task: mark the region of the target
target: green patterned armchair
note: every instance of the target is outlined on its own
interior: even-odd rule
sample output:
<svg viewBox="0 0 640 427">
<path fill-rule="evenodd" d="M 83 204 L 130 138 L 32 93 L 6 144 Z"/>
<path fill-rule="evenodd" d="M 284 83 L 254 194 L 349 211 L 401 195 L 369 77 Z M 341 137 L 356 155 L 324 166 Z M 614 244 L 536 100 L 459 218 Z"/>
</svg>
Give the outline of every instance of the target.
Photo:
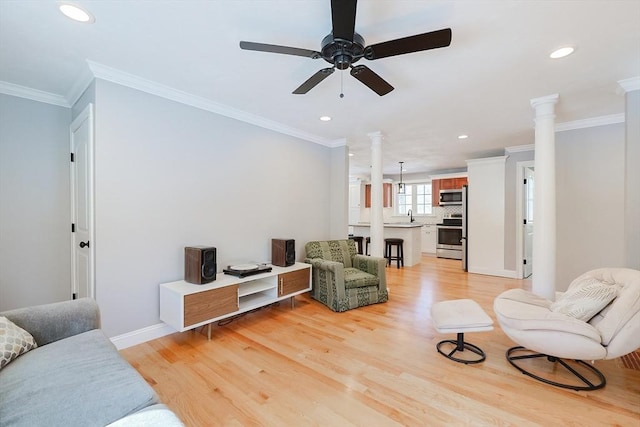
<svg viewBox="0 0 640 427">
<path fill-rule="evenodd" d="M 386 284 L 386 259 L 357 254 L 355 242 L 349 239 L 344 240 L 316 241 L 309 242 L 305 245 L 306 255 L 305 262 L 312 264 L 312 294 L 313 298 L 324 304 L 334 311 L 341 312 L 367 305 L 385 302 L 389 299 Z"/>
</svg>

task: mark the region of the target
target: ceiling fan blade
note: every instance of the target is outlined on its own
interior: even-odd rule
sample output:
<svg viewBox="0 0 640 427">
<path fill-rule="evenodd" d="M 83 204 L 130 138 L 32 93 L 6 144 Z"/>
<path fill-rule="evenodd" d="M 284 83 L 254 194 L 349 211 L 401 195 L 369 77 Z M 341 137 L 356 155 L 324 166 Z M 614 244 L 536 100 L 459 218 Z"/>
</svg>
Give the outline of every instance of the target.
<svg viewBox="0 0 640 427">
<path fill-rule="evenodd" d="M 341 39 L 350 41 L 354 40 L 356 12 L 357 0 L 332 0 L 331 3 L 333 34 L 334 39 Z"/>
<path fill-rule="evenodd" d="M 329 68 L 321 69 L 313 75 L 306 81 L 301 85 L 294 91 L 291 93 L 296 94 L 305 94 L 326 78 L 333 73 L 335 69 L 332 67 Z"/>
<path fill-rule="evenodd" d="M 307 57 L 314 59 L 320 58 L 322 56 L 319 52 L 311 50 L 299 48 L 284 46 L 268 44 L 251 42 L 245 41 L 240 41 L 240 48 L 245 50 L 249 50 L 282 54 L 293 55 Z"/>
<path fill-rule="evenodd" d="M 380 43 L 369 46 L 365 48 L 365 58 L 371 60 L 421 51 L 449 46 L 451 42 L 452 32 L 450 28 L 436 31 L 407 37 Z"/>
<path fill-rule="evenodd" d="M 394 89 L 391 85 L 370 69 L 363 65 L 353 66 L 350 72 L 351 75 L 360 81 L 367 86 L 372 90 L 381 96 L 385 95 L 390 92 Z"/>
</svg>

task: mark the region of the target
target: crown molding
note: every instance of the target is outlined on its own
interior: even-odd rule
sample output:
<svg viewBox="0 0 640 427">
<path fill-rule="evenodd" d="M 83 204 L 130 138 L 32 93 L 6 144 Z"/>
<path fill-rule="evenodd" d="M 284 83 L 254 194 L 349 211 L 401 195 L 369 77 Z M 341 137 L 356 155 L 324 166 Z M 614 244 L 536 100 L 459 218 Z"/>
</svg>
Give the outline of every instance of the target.
<svg viewBox="0 0 640 427">
<path fill-rule="evenodd" d="M 18 85 L 0 80 L 0 93 L 45 103 L 68 108 L 71 106 L 65 97 L 56 94 Z"/>
<path fill-rule="evenodd" d="M 622 93 L 625 93 L 637 90 L 640 90 L 640 77 L 633 77 L 631 78 L 630 78 L 618 81 L 619 88 Z"/>
<path fill-rule="evenodd" d="M 526 144 L 528 145 L 523 145 L 507 147 L 505 148 L 505 152 L 508 153 L 514 153 L 521 152 L 534 151 L 536 145 L 532 144 Z"/>
<path fill-rule="evenodd" d="M 329 140 L 329 145 L 326 145 L 333 148 L 349 145 L 347 143 L 347 139 L 345 138 L 339 138 L 341 139 L 337 139 L 330 141 Z"/>
<path fill-rule="evenodd" d="M 510 156 L 497 156 L 493 157 L 475 159 L 472 159 L 466 160 L 467 165 L 478 164 L 484 164 L 501 163 L 505 163 L 507 159 Z"/>
<path fill-rule="evenodd" d="M 70 105 L 72 106 L 77 102 L 94 80 L 94 76 L 92 72 L 89 67 L 83 69 L 81 73 L 75 81 L 75 82 L 66 94 L 66 98 Z"/>
<path fill-rule="evenodd" d="M 558 132 L 601 126 L 620 123 L 625 123 L 625 116 L 624 112 L 619 114 L 616 114 L 591 118 L 587 119 L 578 120 L 556 124 L 555 131 Z"/>
<path fill-rule="evenodd" d="M 94 77 L 115 83 L 190 106 L 231 118 L 294 137 L 329 147 L 335 147 L 339 142 L 331 140 L 297 129 L 293 128 L 257 115 L 252 114 L 182 91 L 94 62 L 87 60 L 88 65 Z"/>
</svg>

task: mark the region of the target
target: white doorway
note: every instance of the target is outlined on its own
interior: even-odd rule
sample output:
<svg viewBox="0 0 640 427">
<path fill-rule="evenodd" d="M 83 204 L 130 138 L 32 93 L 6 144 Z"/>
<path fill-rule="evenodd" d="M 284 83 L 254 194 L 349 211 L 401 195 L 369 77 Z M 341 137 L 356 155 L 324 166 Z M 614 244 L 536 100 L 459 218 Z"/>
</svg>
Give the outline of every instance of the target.
<svg viewBox="0 0 640 427">
<path fill-rule="evenodd" d="M 94 198 L 93 165 L 94 126 L 93 121 L 93 104 L 89 104 L 70 125 L 70 143 L 71 155 L 70 172 L 71 194 L 71 225 L 72 269 L 71 276 L 72 282 L 71 291 L 73 299 L 86 297 L 95 298 L 95 279 L 94 275 L 95 255 L 94 226 L 94 209 L 93 202 Z"/>
<path fill-rule="evenodd" d="M 350 182 L 349 187 L 349 201 L 348 224 L 357 224 L 360 220 L 360 210 L 361 206 L 360 202 L 361 192 L 361 185 L 359 180 L 354 182 Z M 353 232 L 352 231 L 353 227 L 349 227 L 349 233 Z"/>
<path fill-rule="evenodd" d="M 527 278 L 531 277 L 533 268 L 533 226 L 534 220 L 533 213 L 535 180 L 534 161 L 517 162 L 517 190 L 516 198 L 517 202 L 516 245 L 517 278 Z"/>
</svg>

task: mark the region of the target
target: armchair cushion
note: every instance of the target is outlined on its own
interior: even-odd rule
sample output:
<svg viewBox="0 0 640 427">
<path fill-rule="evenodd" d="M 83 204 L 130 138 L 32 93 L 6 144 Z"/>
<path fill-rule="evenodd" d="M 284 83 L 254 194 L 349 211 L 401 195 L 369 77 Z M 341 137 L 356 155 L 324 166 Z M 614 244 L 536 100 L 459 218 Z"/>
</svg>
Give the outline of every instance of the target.
<svg viewBox="0 0 640 427">
<path fill-rule="evenodd" d="M 371 274 L 364 271 L 359 270 L 356 268 L 344 268 L 345 285 L 345 289 L 349 289 L 370 286 L 377 286 L 379 283 L 379 278 Z"/>
</svg>

